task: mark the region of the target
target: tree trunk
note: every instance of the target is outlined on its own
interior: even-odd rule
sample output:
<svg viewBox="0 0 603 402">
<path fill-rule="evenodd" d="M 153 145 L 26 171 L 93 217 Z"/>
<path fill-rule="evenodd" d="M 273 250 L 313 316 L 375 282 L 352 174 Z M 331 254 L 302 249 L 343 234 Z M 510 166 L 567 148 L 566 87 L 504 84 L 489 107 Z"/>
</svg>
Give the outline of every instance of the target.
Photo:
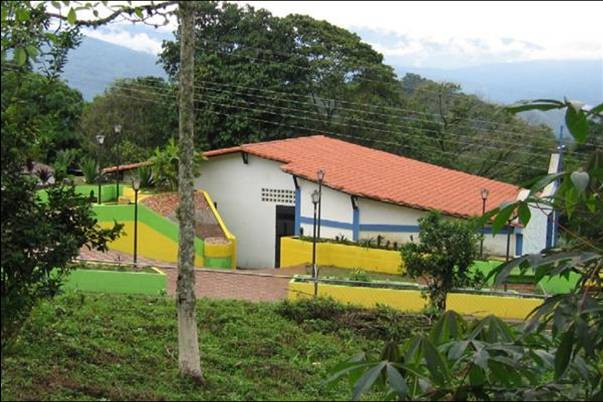
<svg viewBox="0 0 603 402">
<path fill-rule="evenodd" d="M 196 307 L 194 261 L 195 254 L 194 245 L 194 185 L 193 181 L 194 133 L 194 99 L 193 95 L 194 75 L 194 36 L 193 32 L 194 18 L 194 2 L 180 1 L 179 6 L 181 48 L 179 86 L 180 94 L 179 127 L 179 151 L 178 190 L 180 203 L 178 212 L 179 228 L 178 275 L 176 294 L 176 301 L 178 320 L 178 332 L 179 366 L 181 374 L 198 380 L 202 379 L 199 351 L 196 317 Z"/>
</svg>

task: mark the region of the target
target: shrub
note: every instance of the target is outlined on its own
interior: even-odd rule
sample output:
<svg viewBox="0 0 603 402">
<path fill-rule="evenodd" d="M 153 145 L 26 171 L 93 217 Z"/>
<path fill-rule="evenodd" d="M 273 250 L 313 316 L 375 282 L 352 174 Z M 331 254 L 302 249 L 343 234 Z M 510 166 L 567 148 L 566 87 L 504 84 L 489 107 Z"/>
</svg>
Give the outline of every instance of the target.
<svg viewBox="0 0 603 402">
<path fill-rule="evenodd" d="M 87 157 L 82 160 L 81 165 L 81 169 L 87 183 L 93 183 L 97 180 L 98 176 L 97 165 L 96 161 L 93 158 Z"/>
<path fill-rule="evenodd" d="M 151 188 L 154 184 L 154 179 L 152 169 L 150 166 L 142 166 L 137 169 L 138 171 L 138 176 L 140 180 L 140 188 Z"/>
<path fill-rule="evenodd" d="M 370 282 L 371 280 L 370 276 L 369 275 L 366 271 L 356 268 L 354 269 L 353 269 L 351 275 L 350 273 L 349 279 L 353 281 L 366 282 Z"/>
<path fill-rule="evenodd" d="M 69 169 L 75 161 L 78 155 L 78 151 L 74 149 L 65 149 L 67 150 L 62 150 L 57 153 L 53 166 L 55 174 L 54 174 L 57 181 L 62 181 L 67 175 Z"/>
<path fill-rule="evenodd" d="M 407 274 L 414 278 L 426 278 L 430 300 L 433 307 L 442 312 L 446 310 L 446 297 L 448 292 L 454 288 L 461 287 L 478 286 L 483 280 L 483 275 L 479 272 L 471 273 L 469 268 L 478 255 L 478 248 L 479 236 L 472 223 L 464 220 L 450 219 L 444 219 L 438 212 L 431 212 L 419 219 L 420 231 L 419 235 L 420 243 L 411 242 L 403 245 L 401 251 Z"/>
</svg>

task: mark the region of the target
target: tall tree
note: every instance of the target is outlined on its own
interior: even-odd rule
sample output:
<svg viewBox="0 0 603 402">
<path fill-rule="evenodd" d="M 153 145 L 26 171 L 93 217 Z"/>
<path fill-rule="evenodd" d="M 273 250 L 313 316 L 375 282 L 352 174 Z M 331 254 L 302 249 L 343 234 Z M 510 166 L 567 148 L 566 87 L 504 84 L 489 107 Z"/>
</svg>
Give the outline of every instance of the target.
<svg viewBox="0 0 603 402">
<path fill-rule="evenodd" d="M 85 108 L 81 118 L 80 125 L 83 137 L 83 146 L 93 153 L 97 147 L 95 136 L 100 133 L 105 134 L 105 139 L 103 157 L 105 166 L 123 163 L 137 162 L 149 158 L 154 148 L 164 146 L 170 138 L 175 137 L 178 123 L 177 104 L 175 97 L 177 87 L 166 82 L 160 78 L 148 76 L 131 79 L 120 79 L 113 82 L 102 95 L 95 97 L 91 103 Z M 122 126 L 119 133 L 114 133 L 114 127 L 117 123 Z"/>
<path fill-rule="evenodd" d="M 181 374 L 198 380 L 202 379 L 199 351 L 196 317 L 196 298 L 194 288 L 195 283 L 194 260 L 195 256 L 194 245 L 195 232 L 193 167 L 194 161 L 194 36 L 193 28 L 196 8 L 194 2 L 180 1 L 178 15 L 180 22 L 180 32 L 181 42 L 179 82 L 180 92 L 179 155 L 178 190 L 180 203 L 178 212 L 179 224 L 179 237 L 178 272 L 176 300 L 178 319 L 178 331 L 179 363 Z"/>
</svg>

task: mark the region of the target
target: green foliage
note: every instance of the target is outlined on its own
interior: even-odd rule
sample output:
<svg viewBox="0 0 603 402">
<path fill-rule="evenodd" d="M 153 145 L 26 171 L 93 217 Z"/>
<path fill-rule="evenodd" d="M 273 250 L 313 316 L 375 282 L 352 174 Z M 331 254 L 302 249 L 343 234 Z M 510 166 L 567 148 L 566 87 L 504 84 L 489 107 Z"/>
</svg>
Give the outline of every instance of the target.
<svg viewBox="0 0 603 402">
<path fill-rule="evenodd" d="M 6 123 L 19 124 L 27 122 L 29 127 L 23 135 L 28 135 L 35 126 L 36 136 L 30 135 L 28 146 L 31 150 L 33 160 L 45 163 L 51 163 L 55 161 L 58 151 L 66 149 L 76 149 L 80 147 L 80 141 L 76 131 L 80 115 L 83 108 L 83 100 L 81 94 L 76 90 L 69 88 L 63 81 L 36 73 L 15 71 L 2 67 L 2 101 L 3 119 Z"/>
<path fill-rule="evenodd" d="M 477 247 L 479 239 L 473 223 L 462 220 L 446 219 L 436 212 L 431 212 L 419 219 L 420 231 L 419 235 L 420 243 L 411 242 L 403 244 L 401 250 L 402 260 L 408 275 L 414 278 L 423 277 L 427 278 L 427 283 L 430 302 L 434 307 L 443 312 L 446 308 L 446 295 L 452 288 L 474 286 L 481 284 L 483 278 L 478 269 L 472 272 L 470 268 L 478 254 Z"/>
<path fill-rule="evenodd" d="M 366 271 L 356 268 L 355 269 L 354 268 L 348 278 L 352 281 L 368 282 L 372 281 L 370 276 Z"/>
<path fill-rule="evenodd" d="M 84 175 L 86 183 L 92 184 L 96 182 L 99 174 L 97 161 L 90 157 L 84 157 L 81 162 L 81 170 Z"/>
<path fill-rule="evenodd" d="M 140 179 L 140 188 L 145 189 L 146 189 L 150 188 L 154 186 L 154 182 L 153 171 L 151 166 L 142 166 L 137 169 L 138 178 Z"/>
<path fill-rule="evenodd" d="M 176 191 L 178 184 L 179 147 L 172 137 L 163 148 L 156 148 L 153 155 L 149 160 L 152 173 L 153 183 L 158 189 L 168 191 Z M 204 158 L 200 155 L 195 155 L 194 160 L 193 172 L 195 176 L 200 175 L 201 163 Z"/>
<path fill-rule="evenodd" d="M 321 383 L 328 375 L 328 369 L 361 345 L 369 349 L 380 348 L 384 342 L 379 334 L 383 329 L 397 326 L 404 332 L 418 331 L 425 326 L 417 316 L 397 314 L 387 316 L 379 310 L 353 310 L 342 315 L 336 331 L 315 330 L 309 320 L 302 322 L 279 315 L 281 303 L 252 303 L 241 301 L 218 301 L 206 299 L 197 304 L 197 313 L 201 354 L 205 381 L 201 387 L 179 376 L 177 361 L 178 344 L 175 317 L 175 303 L 172 297 L 131 296 L 99 294 L 68 293 L 37 306 L 26 324 L 12 353 L 2 356 L 2 400 L 74 400 L 91 399 L 132 400 L 281 400 L 343 400 L 348 394 L 346 384 L 329 388 Z M 344 318 L 352 323 L 352 328 L 364 328 L 366 333 L 347 329 Z M 329 316 L 321 320 L 326 325 L 333 321 Z M 287 303 L 294 310 L 296 303 Z M 339 309 L 344 312 L 348 309 L 340 305 Z M 381 399 L 377 393 L 372 399 Z"/>
<path fill-rule="evenodd" d="M 178 184 L 178 175 L 179 153 L 178 146 L 173 138 L 166 144 L 165 148 L 156 148 L 153 155 L 150 160 L 151 161 L 152 173 L 155 185 L 161 190 L 176 191 Z"/>
<path fill-rule="evenodd" d="M 58 152 L 56 156 L 55 160 L 53 164 L 54 171 L 54 175 L 57 181 L 61 181 L 67 177 L 69 170 L 76 160 L 79 155 L 79 150 L 73 149 L 66 149 Z"/>
<path fill-rule="evenodd" d="M 154 148 L 164 146 L 168 141 L 178 130 L 178 117 L 175 98 L 176 87 L 167 83 L 163 79 L 154 77 L 142 77 L 133 79 L 121 79 L 116 81 L 106 90 L 104 94 L 96 97 L 84 110 L 81 119 L 81 128 L 84 139 L 84 145 L 91 155 L 99 151 L 96 141 L 96 135 L 102 132 L 105 136 L 105 141 L 102 147 L 102 166 L 109 166 L 144 161 L 150 157 Z M 121 125 L 121 130 L 117 133 L 114 128 L 117 124 Z"/>
<path fill-rule="evenodd" d="M 579 358 L 569 365 L 570 342 L 562 340 L 560 347 L 564 350 L 564 366 L 562 372 L 555 356 L 556 343 L 549 335 L 526 333 L 493 316 L 471 322 L 465 320 L 455 312 L 450 311 L 443 314 L 430 331 L 429 336 L 418 335 L 402 344 L 395 342 L 387 344 L 379 357 L 362 353 L 339 365 L 327 381 L 331 383 L 348 376 L 353 385 L 352 399 L 357 400 L 371 388 L 380 389 L 387 393 L 387 399 L 410 400 L 534 400 L 592 399 L 600 395 L 602 383 L 596 364 Z M 562 379 L 559 383 L 551 383 L 554 372 L 557 380 Z"/>
<path fill-rule="evenodd" d="M 2 252 L 1 271 L 2 281 L 1 285 L 2 349 L 6 347 L 12 340 L 31 309 L 39 299 L 53 296 L 58 292 L 62 280 L 69 270 L 68 263 L 78 254 L 83 245 L 105 251 L 107 242 L 116 238 L 122 227 L 116 224 L 112 229 L 102 229 L 97 226 L 89 202 L 83 197 L 76 194 L 73 187 L 51 187 L 47 189 L 48 198 L 46 202 L 41 202 L 36 196 L 35 185 L 30 178 L 2 170 L 2 201 L 1 240 Z"/>
</svg>

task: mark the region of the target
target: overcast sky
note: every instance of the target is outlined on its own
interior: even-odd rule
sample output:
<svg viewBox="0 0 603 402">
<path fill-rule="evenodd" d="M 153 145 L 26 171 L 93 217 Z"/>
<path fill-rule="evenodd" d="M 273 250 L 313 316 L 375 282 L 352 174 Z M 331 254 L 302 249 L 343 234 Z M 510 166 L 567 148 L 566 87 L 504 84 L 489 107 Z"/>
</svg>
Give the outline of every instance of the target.
<svg viewBox="0 0 603 402">
<path fill-rule="evenodd" d="M 387 62 L 419 67 L 438 67 L 449 68 L 491 63 L 544 59 L 599 59 L 603 61 L 603 3 L 599 2 L 483 2 L 406 2 L 256 1 L 242 2 L 270 10 L 274 15 L 283 16 L 292 13 L 306 14 L 318 19 L 322 19 L 355 32 L 385 55 Z M 135 49 L 153 53 L 159 51 L 161 38 L 166 36 L 147 27 L 135 30 L 123 25 L 115 25 L 88 33 L 92 36 Z"/>
</svg>

